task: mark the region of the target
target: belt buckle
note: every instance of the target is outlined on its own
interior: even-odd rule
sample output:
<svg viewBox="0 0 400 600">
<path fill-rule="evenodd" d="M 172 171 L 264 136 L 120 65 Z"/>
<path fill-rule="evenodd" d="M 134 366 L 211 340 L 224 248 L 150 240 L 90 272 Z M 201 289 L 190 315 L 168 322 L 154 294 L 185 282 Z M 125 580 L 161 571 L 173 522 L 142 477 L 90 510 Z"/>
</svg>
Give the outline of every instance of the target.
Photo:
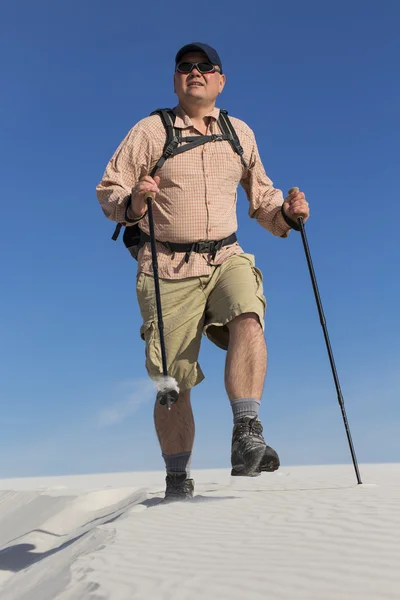
<svg viewBox="0 0 400 600">
<path fill-rule="evenodd" d="M 198 245 L 198 252 L 201 253 L 208 253 L 212 252 L 212 246 L 213 242 L 208 240 L 209 241 L 202 241 L 198 242 L 197 247 Z"/>
</svg>

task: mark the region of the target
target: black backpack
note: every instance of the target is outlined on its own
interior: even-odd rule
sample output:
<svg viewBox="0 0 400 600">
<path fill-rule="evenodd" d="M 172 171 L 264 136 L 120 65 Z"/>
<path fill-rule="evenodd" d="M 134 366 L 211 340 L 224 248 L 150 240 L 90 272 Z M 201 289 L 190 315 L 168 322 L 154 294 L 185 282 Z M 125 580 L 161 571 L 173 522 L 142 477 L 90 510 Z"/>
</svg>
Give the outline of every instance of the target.
<svg viewBox="0 0 400 600">
<path fill-rule="evenodd" d="M 229 118 L 226 110 L 220 108 L 220 115 L 218 120 L 218 124 L 222 133 L 218 134 L 199 136 L 190 136 L 182 138 L 180 129 L 174 127 L 175 115 L 172 109 L 158 109 L 152 112 L 151 115 L 159 115 L 166 131 L 166 140 L 163 153 L 157 163 L 151 171 L 149 176 L 154 177 L 158 169 L 160 169 L 168 158 L 209 142 L 220 141 L 226 140 L 231 144 L 232 148 L 240 157 L 243 165 L 247 168 L 248 166 L 243 156 L 244 152 L 239 139 Z M 141 231 L 138 224 L 126 227 L 123 236 L 123 242 L 135 259 L 141 246 Z M 117 240 L 122 227 L 122 223 L 118 223 L 113 234 L 112 239 Z"/>
</svg>

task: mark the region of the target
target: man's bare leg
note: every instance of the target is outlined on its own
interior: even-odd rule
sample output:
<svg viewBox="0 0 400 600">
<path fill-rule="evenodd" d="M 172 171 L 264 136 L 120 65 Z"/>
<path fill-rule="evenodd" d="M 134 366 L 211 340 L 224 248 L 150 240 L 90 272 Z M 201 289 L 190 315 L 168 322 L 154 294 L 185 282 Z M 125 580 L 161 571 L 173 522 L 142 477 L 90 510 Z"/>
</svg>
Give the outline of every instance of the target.
<svg viewBox="0 0 400 600">
<path fill-rule="evenodd" d="M 231 401 L 240 398 L 252 398 L 260 400 L 262 395 L 266 373 L 267 363 L 267 350 L 263 331 L 258 316 L 254 313 L 246 313 L 235 318 L 228 324 L 229 332 L 229 345 L 226 359 L 225 378 L 226 391 Z"/>
<path fill-rule="evenodd" d="M 180 393 L 177 401 L 169 410 L 158 402 L 155 403 L 154 412 L 154 418 L 155 426 L 158 438 L 163 454 L 175 454 L 187 452 L 191 452 L 193 447 L 194 441 L 195 428 L 190 399 L 190 389 Z"/>
<path fill-rule="evenodd" d="M 253 313 L 246 313 L 235 318 L 229 325 L 229 345 L 226 363 L 225 378 L 226 389 L 231 403 L 234 421 L 231 456 L 232 468 L 231 474 L 238 476 L 254 476 L 260 474 L 264 467 L 264 463 L 271 461 L 270 450 L 266 445 L 262 433 L 262 427 L 257 417 L 265 379 L 267 360 L 267 351 L 263 331 L 257 315 Z"/>
<path fill-rule="evenodd" d="M 190 399 L 190 389 L 180 393 L 177 401 L 169 410 L 156 401 L 154 409 L 154 419 L 156 430 L 166 467 L 167 475 L 167 487 L 164 502 L 188 499 L 193 497 L 194 486 L 190 476 L 190 466 L 195 430 L 194 421 Z"/>
</svg>

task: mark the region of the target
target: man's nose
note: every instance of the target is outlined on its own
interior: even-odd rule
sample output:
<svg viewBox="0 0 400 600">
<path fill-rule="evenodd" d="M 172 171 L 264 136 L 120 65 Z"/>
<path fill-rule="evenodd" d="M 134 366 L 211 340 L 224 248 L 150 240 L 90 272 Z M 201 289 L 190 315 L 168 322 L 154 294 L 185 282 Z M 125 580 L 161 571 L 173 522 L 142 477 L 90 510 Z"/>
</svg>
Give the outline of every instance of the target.
<svg viewBox="0 0 400 600">
<path fill-rule="evenodd" d="M 192 70 L 190 74 L 192 76 L 201 77 L 201 75 L 200 70 L 199 72 L 196 66 L 192 69 Z"/>
</svg>

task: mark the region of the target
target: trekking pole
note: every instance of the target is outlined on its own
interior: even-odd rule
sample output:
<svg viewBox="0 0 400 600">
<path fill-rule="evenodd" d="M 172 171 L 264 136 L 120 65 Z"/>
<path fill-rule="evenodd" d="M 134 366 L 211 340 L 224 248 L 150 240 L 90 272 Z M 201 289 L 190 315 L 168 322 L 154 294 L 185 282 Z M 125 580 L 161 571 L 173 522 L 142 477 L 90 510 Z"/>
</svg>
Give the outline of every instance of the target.
<svg viewBox="0 0 400 600">
<path fill-rule="evenodd" d="M 148 193 L 146 197 L 146 201 L 148 209 L 148 221 L 149 225 L 152 262 L 155 290 L 159 334 L 162 362 L 163 378 L 157 382 L 158 391 L 157 398 L 161 405 L 166 405 L 170 411 L 172 405 L 178 400 L 179 392 L 179 388 L 177 383 L 174 378 L 168 376 L 168 372 L 166 354 L 161 299 L 156 245 L 156 241 L 154 229 L 154 224 L 153 209 L 152 205 L 155 197 L 154 193 Z"/>
<path fill-rule="evenodd" d="M 329 358 L 332 372 L 336 388 L 338 400 L 340 406 L 349 446 L 356 475 L 358 484 L 362 484 L 355 452 L 353 444 L 349 425 L 345 409 L 343 396 L 341 390 L 332 350 L 330 342 L 321 300 L 308 244 L 303 218 L 299 216 L 298 221 L 311 279 L 320 319 L 320 321 L 323 331 Z M 300 188 L 294 187 L 289 190 L 288 194 L 298 192 Z"/>
</svg>

